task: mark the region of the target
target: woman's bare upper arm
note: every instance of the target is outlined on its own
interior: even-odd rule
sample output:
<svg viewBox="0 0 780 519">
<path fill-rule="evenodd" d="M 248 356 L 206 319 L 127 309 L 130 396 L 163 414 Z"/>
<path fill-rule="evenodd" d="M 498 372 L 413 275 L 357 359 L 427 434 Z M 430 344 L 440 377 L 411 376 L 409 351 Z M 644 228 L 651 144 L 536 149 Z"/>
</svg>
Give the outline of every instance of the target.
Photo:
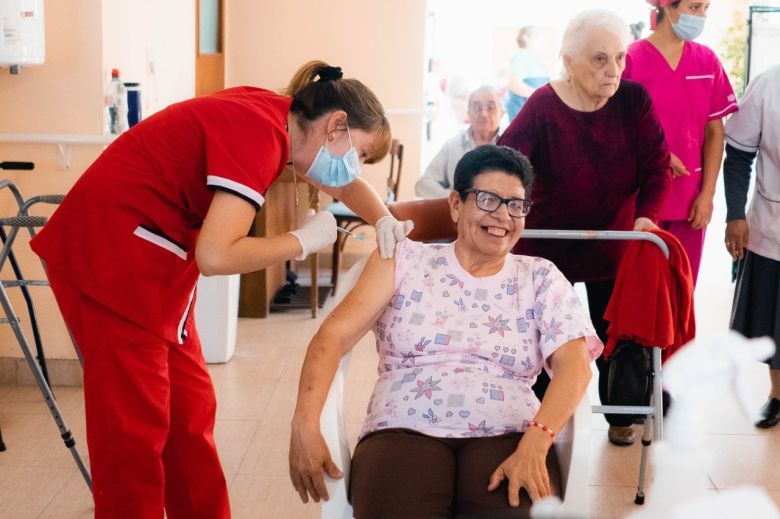
<svg viewBox="0 0 780 519">
<path fill-rule="evenodd" d="M 390 301 L 394 292 L 395 258 L 385 259 L 380 258 L 378 251 L 374 250 L 355 285 L 340 304 L 333 310 L 323 323 L 321 331 L 330 335 L 334 334 L 339 337 L 347 350 L 351 349 L 358 340 L 371 328 Z"/>
</svg>

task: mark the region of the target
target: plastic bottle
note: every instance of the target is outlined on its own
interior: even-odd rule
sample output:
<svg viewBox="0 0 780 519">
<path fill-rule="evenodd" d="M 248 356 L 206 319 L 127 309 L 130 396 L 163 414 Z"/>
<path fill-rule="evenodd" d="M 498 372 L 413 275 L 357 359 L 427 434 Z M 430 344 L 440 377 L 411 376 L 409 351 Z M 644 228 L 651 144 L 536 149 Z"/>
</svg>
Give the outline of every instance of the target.
<svg viewBox="0 0 780 519">
<path fill-rule="evenodd" d="M 128 129 L 128 107 L 127 90 L 119 77 L 119 69 L 112 69 L 111 74 L 111 79 L 106 88 L 105 100 L 107 116 L 107 125 L 108 133 L 113 134 L 120 134 Z"/>
<path fill-rule="evenodd" d="M 126 82 L 124 85 L 127 91 L 128 107 L 128 119 L 129 127 L 131 127 L 138 123 L 142 119 L 141 108 L 141 91 L 140 84 L 136 82 Z"/>
</svg>

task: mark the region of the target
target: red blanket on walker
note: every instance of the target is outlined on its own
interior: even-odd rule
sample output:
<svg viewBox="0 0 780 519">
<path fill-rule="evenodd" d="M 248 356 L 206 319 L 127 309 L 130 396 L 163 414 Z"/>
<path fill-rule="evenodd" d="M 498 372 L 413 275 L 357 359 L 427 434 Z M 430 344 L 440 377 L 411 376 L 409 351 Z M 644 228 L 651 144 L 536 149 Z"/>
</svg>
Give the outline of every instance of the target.
<svg viewBox="0 0 780 519">
<path fill-rule="evenodd" d="M 693 283 L 690 265 L 685 251 L 678 239 L 670 233 L 662 230 L 652 232 L 661 237 L 670 249 L 670 255 L 668 261 L 658 246 L 648 241 L 633 241 L 628 248 L 618 270 L 614 290 L 604 315 L 609 324 L 608 331 L 608 341 L 604 351 L 605 358 L 610 356 L 619 340 L 626 339 L 649 347 L 657 346 L 662 348 L 664 361 L 695 336 L 695 324 L 693 298 Z"/>
</svg>

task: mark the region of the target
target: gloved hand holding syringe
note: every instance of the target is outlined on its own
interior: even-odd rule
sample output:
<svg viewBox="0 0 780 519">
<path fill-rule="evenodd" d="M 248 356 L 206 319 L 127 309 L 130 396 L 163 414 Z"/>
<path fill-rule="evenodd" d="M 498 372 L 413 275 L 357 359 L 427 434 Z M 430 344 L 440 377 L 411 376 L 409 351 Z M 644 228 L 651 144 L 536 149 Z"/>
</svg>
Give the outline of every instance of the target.
<svg viewBox="0 0 780 519">
<path fill-rule="evenodd" d="M 363 240 L 365 237 L 363 233 L 355 233 L 346 229 L 340 227 L 336 227 L 337 231 L 341 232 L 357 240 Z"/>
</svg>

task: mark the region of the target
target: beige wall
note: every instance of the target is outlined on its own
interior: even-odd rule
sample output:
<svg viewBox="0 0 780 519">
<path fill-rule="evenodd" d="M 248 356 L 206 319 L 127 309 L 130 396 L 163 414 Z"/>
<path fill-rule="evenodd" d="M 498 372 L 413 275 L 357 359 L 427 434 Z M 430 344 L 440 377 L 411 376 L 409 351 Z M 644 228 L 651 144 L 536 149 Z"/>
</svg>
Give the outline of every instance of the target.
<svg viewBox="0 0 780 519">
<path fill-rule="evenodd" d="M 101 0 L 47 0 L 45 4 L 46 30 L 46 62 L 42 66 L 22 69 L 19 75 L 11 76 L 6 69 L 0 70 L 0 133 L 34 134 L 39 133 L 98 134 L 102 131 L 101 22 Z M 65 192 L 101 150 L 96 146 L 78 146 L 73 149 L 71 170 L 67 171 L 56 169 L 56 146 L 49 144 L 0 144 L 0 160 L 28 160 L 37 163 L 33 172 L 0 171 L 0 178 L 11 178 L 27 197 L 37 194 Z M 49 288 L 31 288 L 47 353 L 54 357 L 72 357 L 71 349 L 64 347 L 65 330 Z M 27 248 L 25 234 L 14 249 L 26 267 L 24 271 L 28 277 L 41 276 L 41 268 Z M 21 357 L 21 352 L 7 324 L 0 324 L 0 356 Z M 18 295 L 18 289 L 10 289 L 14 306 L 26 325 L 29 321 L 23 301 Z M 15 206 L 5 189 L 0 194 L 0 212 L 7 215 Z M 2 273 L 4 280 L 12 276 L 7 267 Z"/>
<path fill-rule="evenodd" d="M 54 133 L 98 135 L 103 131 L 103 90 L 111 68 L 120 68 L 123 81 L 141 81 L 144 116 L 194 94 L 195 16 L 193 0 L 45 0 L 47 63 L 37 68 L 23 69 L 19 76 L 9 76 L 7 70 L 0 70 L 0 133 Z M 401 198 L 412 198 L 414 180 L 419 176 L 422 117 L 423 97 L 423 38 L 425 10 L 424 1 L 371 2 L 348 0 L 342 2 L 229 0 L 226 5 L 226 85 L 251 84 L 274 89 L 283 87 L 300 64 L 317 57 L 343 67 L 347 76 L 359 78 L 375 91 L 388 110 L 394 135 L 405 144 L 404 179 Z M 2 178 L 10 178 L 17 182 L 27 197 L 42 193 L 65 192 L 101 151 L 99 146 L 74 145 L 70 171 L 57 168 L 56 145 L 0 144 L 0 160 L 35 160 L 36 172 L 1 172 Z M 37 288 L 33 291 L 48 357 L 55 358 L 75 358 L 49 289 Z M 9 327 L 0 325 L 0 356 L 21 356 Z M 388 163 L 365 167 L 365 176 L 383 193 Z M 23 240 L 17 247 L 30 275 L 41 274 L 35 257 L 28 253 Z M 11 208 L 5 194 L 0 197 L 0 209 L 4 215 Z M 24 309 L 22 298 L 14 297 L 15 309 Z"/>
<path fill-rule="evenodd" d="M 400 199 L 414 199 L 413 186 L 419 175 L 423 124 L 421 112 L 424 105 L 423 86 L 424 58 L 423 51 L 426 2 L 421 0 L 376 1 L 350 0 L 327 2 L 304 0 L 274 1 L 232 0 L 227 3 L 226 22 L 226 86 L 249 84 L 272 89 L 283 88 L 299 66 L 312 59 L 320 59 L 342 68 L 346 76 L 360 79 L 376 93 L 388 112 L 394 136 L 406 146 Z M 384 193 L 389 163 L 385 161 L 379 164 L 364 167 L 363 175 L 380 193 Z M 360 247 L 361 243 L 349 239 L 347 252 Z M 373 238 L 362 243 L 373 244 Z"/>
<path fill-rule="evenodd" d="M 194 0 L 104 0 L 102 15 L 102 43 L 103 47 L 102 68 L 102 84 L 109 82 L 111 68 L 120 68 L 122 80 L 128 82 L 140 82 L 142 90 L 142 112 L 145 117 L 175 102 L 195 96 L 195 64 L 196 16 Z"/>
<path fill-rule="evenodd" d="M 144 116 L 148 115 L 171 103 L 194 96 L 195 20 L 195 3 L 191 0 L 45 0 L 46 33 L 46 62 L 41 66 L 22 70 L 18 76 L 11 76 L 6 69 L 0 69 L 0 134 L 59 134 L 100 135 L 104 131 L 103 91 L 112 67 L 121 68 L 123 81 L 141 81 Z M 20 187 L 25 197 L 46 193 L 65 193 L 78 177 L 99 154 L 102 148 L 94 145 L 76 145 L 72 147 L 72 162 L 69 170 L 61 170 L 57 164 L 57 146 L 52 144 L 0 144 L 0 160 L 30 160 L 37 164 L 34 172 L 0 171 L 0 178 L 10 178 Z M 75 358 L 55 303 L 48 288 L 32 288 L 32 294 L 35 302 L 47 355 L 52 358 Z M 22 260 L 26 277 L 41 276 L 41 270 L 36 257 L 29 252 L 24 235 L 14 248 Z M 0 357 L 20 357 L 21 353 L 8 325 L 0 324 Z M 11 289 L 15 309 L 22 317 L 26 327 L 29 320 L 17 289 Z M 7 192 L 0 192 L 0 214 L 7 214 L 14 206 Z M 4 279 L 12 277 L 7 267 L 1 274 Z M 147 55 L 154 61 L 154 68 L 150 71 Z M 43 207 L 37 214 L 45 214 Z"/>
</svg>

